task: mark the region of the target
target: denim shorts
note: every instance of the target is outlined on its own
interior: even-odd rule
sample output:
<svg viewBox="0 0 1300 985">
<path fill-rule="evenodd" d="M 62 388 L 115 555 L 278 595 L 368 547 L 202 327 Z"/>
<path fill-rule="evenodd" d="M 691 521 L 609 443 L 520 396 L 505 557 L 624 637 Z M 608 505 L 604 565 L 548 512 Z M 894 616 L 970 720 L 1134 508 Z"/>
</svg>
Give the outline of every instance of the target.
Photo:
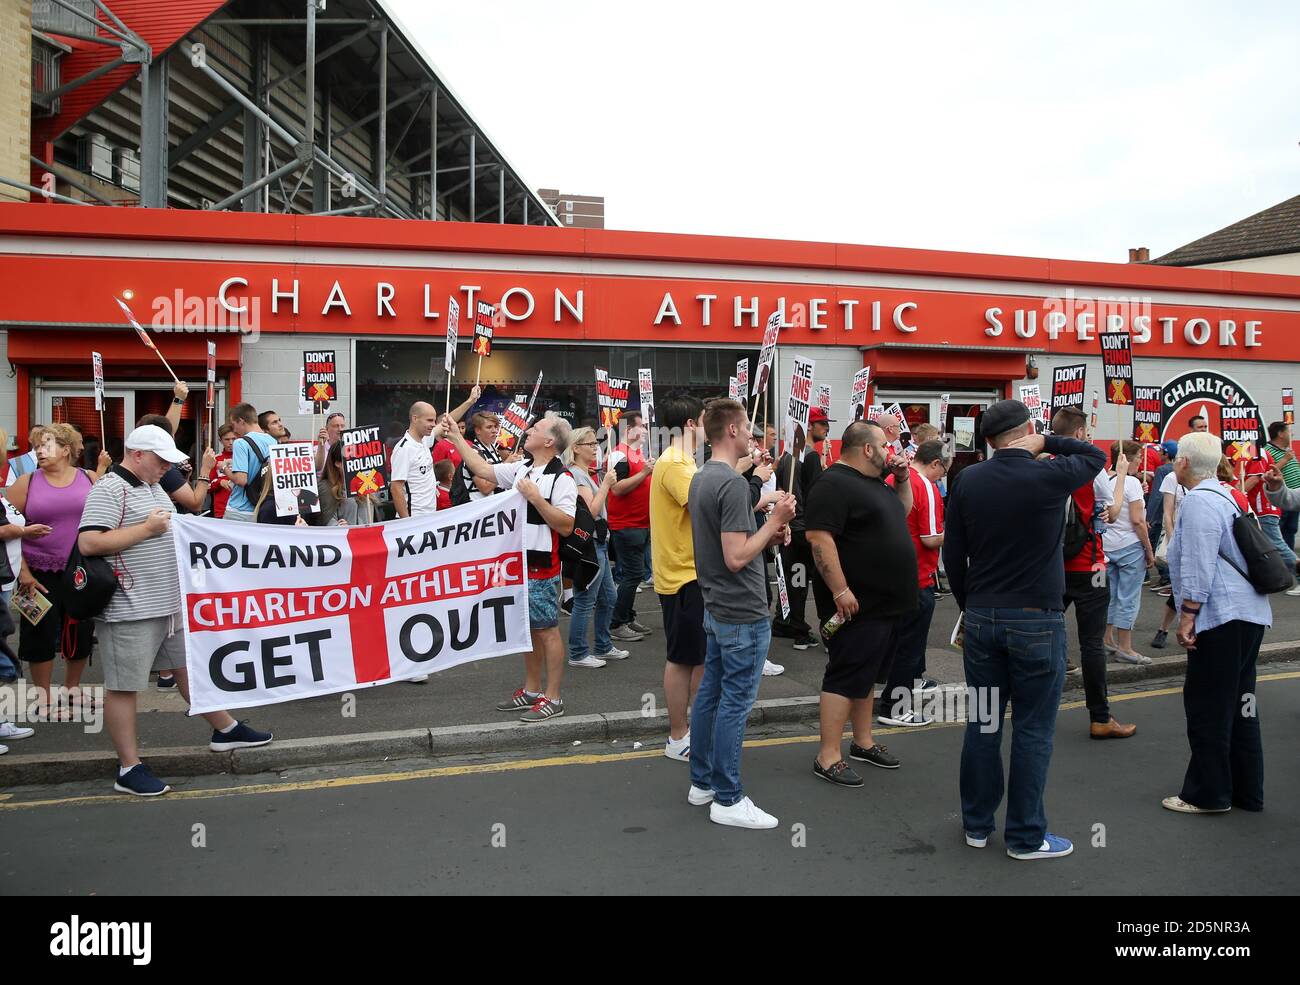
<svg viewBox="0 0 1300 985">
<path fill-rule="evenodd" d="M 529 579 L 528 584 L 529 610 L 529 623 L 533 629 L 550 629 L 558 626 L 561 577 L 557 575 L 547 579 Z"/>
</svg>

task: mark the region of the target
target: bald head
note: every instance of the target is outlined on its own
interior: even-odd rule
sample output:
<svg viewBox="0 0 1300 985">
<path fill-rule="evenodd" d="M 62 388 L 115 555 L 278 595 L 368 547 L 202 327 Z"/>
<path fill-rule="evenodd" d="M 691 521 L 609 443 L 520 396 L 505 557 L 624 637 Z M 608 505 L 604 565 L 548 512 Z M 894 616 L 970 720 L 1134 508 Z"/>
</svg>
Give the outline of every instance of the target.
<svg viewBox="0 0 1300 985">
<path fill-rule="evenodd" d="M 417 401 L 410 407 L 410 433 L 417 438 L 422 438 L 432 433 L 437 422 L 437 413 L 435 408 L 427 402 Z"/>
<path fill-rule="evenodd" d="M 889 440 L 896 440 L 899 436 L 901 432 L 901 423 L 899 419 L 896 415 L 886 413 L 881 415 L 877 418 L 875 423 L 884 431 Z"/>
</svg>

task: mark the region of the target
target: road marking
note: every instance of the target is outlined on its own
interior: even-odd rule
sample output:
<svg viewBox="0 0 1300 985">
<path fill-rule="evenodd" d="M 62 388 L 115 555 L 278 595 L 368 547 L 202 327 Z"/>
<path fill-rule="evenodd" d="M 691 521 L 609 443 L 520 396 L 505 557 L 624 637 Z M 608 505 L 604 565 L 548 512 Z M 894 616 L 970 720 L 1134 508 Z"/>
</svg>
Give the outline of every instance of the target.
<svg viewBox="0 0 1300 985">
<path fill-rule="evenodd" d="M 557 766 L 592 765 L 662 757 L 662 750 L 655 748 L 647 750 L 596 754 L 585 754 L 421 769 L 409 772 L 377 774 L 275 784 L 266 783 L 224 788 L 175 790 L 161 798 L 140 798 L 128 795 L 93 795 L 7 803 L 0 802 L 0 813 L 42 807 L 126 804 L 146 804 L 152 801 L 200 800 L 231 796 L 289 793 L 343 788 L 384 783 L 519 771 Z M 819 734 L 745 740 L 745 748 L 759 748 L 820 742 Z M 965 725 L 964 721 L 937 722 L 923 729 L 894 727 L 873 729 L 873 735 L 887 735 L 904 732 L 927 733 Z M 1109 696 L 1111 702 L 1181 694 L 1181 686 Z M 1258 676 L 1257 682 L 1299 679 L 1298 671 Z M 1062 711 L 1086 707 L 1085 701 L 1075 701 L 1060 705 Z"/>
</svg>

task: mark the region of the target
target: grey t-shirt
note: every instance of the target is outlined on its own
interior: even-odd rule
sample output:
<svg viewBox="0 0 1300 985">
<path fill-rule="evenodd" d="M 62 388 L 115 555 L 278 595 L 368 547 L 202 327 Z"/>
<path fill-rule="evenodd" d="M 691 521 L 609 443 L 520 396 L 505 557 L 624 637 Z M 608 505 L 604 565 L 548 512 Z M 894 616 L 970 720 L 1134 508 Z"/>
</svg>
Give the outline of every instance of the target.
<svg viewBox="0 0 1300 985">
<path fill-rule="evenodd" d="M 168 533 L 146 539 L 117 555 L 107 555 L 105 559 L 119 571 L 119 586 L 100 618 L 107 622 L 118 622 L 172 615 L 180 611 L 180 586 L 172 534 Z M 92 489 L 86 501 L 79 530 L 110 531 L 143 523 L 155 508 L 175 513 L 171 499 L 160 485 L 148 485 L 120 466 L 114 466 Z"/>
<path fill-rule="evenodd" d="M 726 567 L 721 542 L 721 533 L 738 532 L 751 537 L 757 529 L 747 481 L 732 468 L 721 461 L 710 460 L 692 477 L 689 493 L 696 572 L 706 609 L 716 621 L 731 624 L 749 624 L 769 619 L 763 558 L 761 553 L 737 574 Z"/>
</svg>

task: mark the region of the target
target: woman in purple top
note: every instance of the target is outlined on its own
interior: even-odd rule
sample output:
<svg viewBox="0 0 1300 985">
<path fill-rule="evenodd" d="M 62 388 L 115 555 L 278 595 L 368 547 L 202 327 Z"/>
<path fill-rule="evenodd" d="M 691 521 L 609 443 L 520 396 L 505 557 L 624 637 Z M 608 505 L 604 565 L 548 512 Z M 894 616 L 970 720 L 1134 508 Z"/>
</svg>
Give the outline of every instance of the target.
<svg viewBox="0 0 1300 985">
<path fill-rule="evenodd" d="M 62 593 L 62 576 L 78 534 L 85 502 L 96 476 L 75 466 L 82 452 L 82 437 L 69 425 L 60 423 L 44 426 L 36 443 L 37 469 L 23 476 L 5 492 L 8 500 L 44 533 L 24 539 L 22 565 L 17 591 L 28 593 L 39 589 L 50 601 L 51 607 L 37 625 L 20 619 L 19 657 L 29 664 L 32 681 L 38 692 L 38 714 L 50 713 L 57 718 L 69 717 L 69 709 L 57 708 L 51 712 L 49 698 L 55 653 L 60 651 L 66 659 L 65 685 L 71 702 L 80 703 L 79 683 L 94 641 L 91 622 L 70 623 L 65 614 Z M 101 452 L 101 467 L 107 455 Z"/>
</svg>

